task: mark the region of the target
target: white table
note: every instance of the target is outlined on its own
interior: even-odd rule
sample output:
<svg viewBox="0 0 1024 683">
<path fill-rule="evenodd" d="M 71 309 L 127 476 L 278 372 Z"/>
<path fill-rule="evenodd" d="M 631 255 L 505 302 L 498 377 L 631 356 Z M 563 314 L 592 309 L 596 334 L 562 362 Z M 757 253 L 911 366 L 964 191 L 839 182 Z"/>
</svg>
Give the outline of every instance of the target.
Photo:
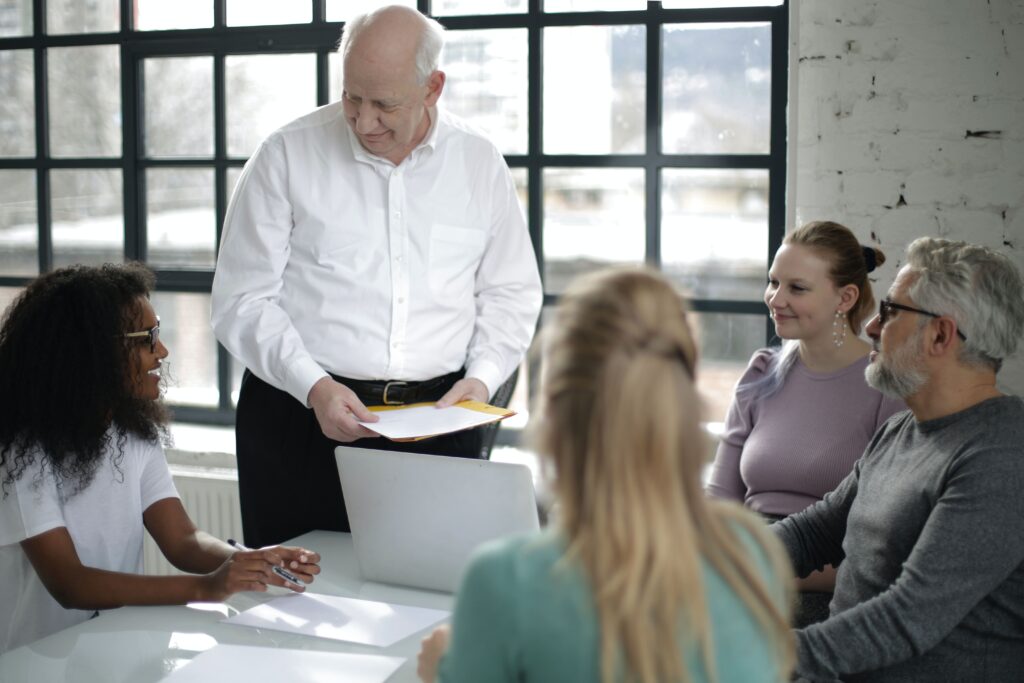
<svg viewBox="0 0 1024 683">
<path fill-rule="evenodd" d="M 415 672 L 420 640 L 429 630 L 420 632 L 385 649 L 267 630 L 224 624 L 220 620 L 285 593 L 284 589 L 274 589 L 265 593 L 243 593 L 232 596 L 226 603 L 157 607 L 127 607 L 106 611 L 97 617 L 0 656 L 0 683 L 153 683 L 218 643 L 398 656 L 408 659 L 390 679 L 388 683 L 411 683 L 418 680 Z M 453 595 L 405 588 L 362 581 L 349 534 L 317 531 L 299 537 L 287 544 L 301 545 L 321 554 L 321 573 L 308 590 L 315 592 L 445 610 L 453 609 Z"/>
</svg>

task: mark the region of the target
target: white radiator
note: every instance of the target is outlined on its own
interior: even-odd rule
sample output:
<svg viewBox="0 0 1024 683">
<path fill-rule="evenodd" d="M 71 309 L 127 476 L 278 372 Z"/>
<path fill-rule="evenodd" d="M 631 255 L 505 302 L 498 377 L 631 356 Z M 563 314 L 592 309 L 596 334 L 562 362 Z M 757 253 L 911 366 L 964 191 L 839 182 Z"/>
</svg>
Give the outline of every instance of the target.
<svg viewBox="0 0 1024 683">
<path fill-rule="evenodd" d="M 242 531 L 237 478 L 237 471 L 229 467 L 202 466 L 192 465 L 182 466 L 170 464 L 174 482 L 181 497 L 184 508 L 198 528 L 224 540 L 230 538 L 242 540 Z M 161 575 L 180 574 L 165 558 L 151 537 L 147 533 L 144 546 L 144 569 L 147 574 Z M 167 458 L 173 461 L 173 454 L 169 453 Z"/>
</svg>

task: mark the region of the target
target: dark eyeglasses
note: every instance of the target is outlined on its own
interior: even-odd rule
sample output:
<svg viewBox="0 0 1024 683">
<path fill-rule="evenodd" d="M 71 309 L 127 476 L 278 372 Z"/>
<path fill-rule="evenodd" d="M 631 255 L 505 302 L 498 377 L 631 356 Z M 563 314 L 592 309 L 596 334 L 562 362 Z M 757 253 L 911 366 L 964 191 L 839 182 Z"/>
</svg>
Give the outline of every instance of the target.
<svg viewBox="0 0 1024 683">
<path fill-rule="evenodd" d="M 157 324 L 147 330 L 135 332 L 125 333 L 123 337 L 130 338 L 145 338 L 149 345 L 151 354 L 156 352 L 156 346 L 159 341 L 160 325 L 160 320 L 157 316 Z"/>
<path fill-rule="evenodd" d="M 897 303 L 887 299 L 880 300 L 878 316 L 880 327 L 884 326 L 892 315 L 893 310 L 901 310 L 937 318 L 943 317 L 942 315 Z M 966 342 L 966 336 L 957 328 L 957 334 L 961 339 Z"/>
</svg>

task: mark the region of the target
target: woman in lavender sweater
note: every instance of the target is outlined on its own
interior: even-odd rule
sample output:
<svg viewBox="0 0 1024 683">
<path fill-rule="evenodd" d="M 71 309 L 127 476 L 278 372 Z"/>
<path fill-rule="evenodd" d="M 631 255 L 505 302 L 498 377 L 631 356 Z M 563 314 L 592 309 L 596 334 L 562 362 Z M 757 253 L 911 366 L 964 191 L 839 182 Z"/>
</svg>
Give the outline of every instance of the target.
<svg viewBox="0 0 1024 683">
<path fill-rule="evenodd" d="M 765 295 L 778 337 L 786 341 L 782 347 L 757 350 L 738 384 L 715 458 L 707 490 L 712 496 L 739 501 L 770 519 L 779 519 L 812 505 L 837 486 L 850 471 L 875 431 L 893 414 L 906 408 L 902 402 L 887 398 L 867 385 L 864 378 L 870 345 L 858 336 L 864 321 L 874 312 L 874 300 L 867 274 L 885 261 L 881 250 L 862 246 L 849 229 L 832 221 L 810 222 L 787 236 L 774 258 Z M 799 588 L 812 594 L 802 596 L 797 622 L 807 623 L 825 618 L 834 582 L 834 569 L 828 568 L 801 581 Z"/>
</svg>

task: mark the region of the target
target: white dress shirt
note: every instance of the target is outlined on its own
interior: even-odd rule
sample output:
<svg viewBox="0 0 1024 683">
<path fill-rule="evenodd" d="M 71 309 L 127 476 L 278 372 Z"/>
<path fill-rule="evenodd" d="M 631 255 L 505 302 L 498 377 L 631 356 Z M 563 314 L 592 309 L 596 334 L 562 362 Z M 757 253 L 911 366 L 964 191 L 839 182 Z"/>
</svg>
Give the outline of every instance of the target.
<svg viewBox="0 0 1024 683">
<path fill-rule="evenodd" d="M 308 392 L 327 372 L 359 380 L 426 380 L 463 368 L 493 392 L 519 364 L 532 336 L 543 297 L 534 252 L 508 167 L 492 142 L 457 118 L 439 109 L 431 111 L 431 129 L 422 143 L 398 166 L 363 149 L 345 120 L 341 102 L 319 108 L 269 135 L 245 166 L 227 211 L 212 293 L 212 324 L 220 342 L 258 376 L 307 405 Z"/>
</svg>

